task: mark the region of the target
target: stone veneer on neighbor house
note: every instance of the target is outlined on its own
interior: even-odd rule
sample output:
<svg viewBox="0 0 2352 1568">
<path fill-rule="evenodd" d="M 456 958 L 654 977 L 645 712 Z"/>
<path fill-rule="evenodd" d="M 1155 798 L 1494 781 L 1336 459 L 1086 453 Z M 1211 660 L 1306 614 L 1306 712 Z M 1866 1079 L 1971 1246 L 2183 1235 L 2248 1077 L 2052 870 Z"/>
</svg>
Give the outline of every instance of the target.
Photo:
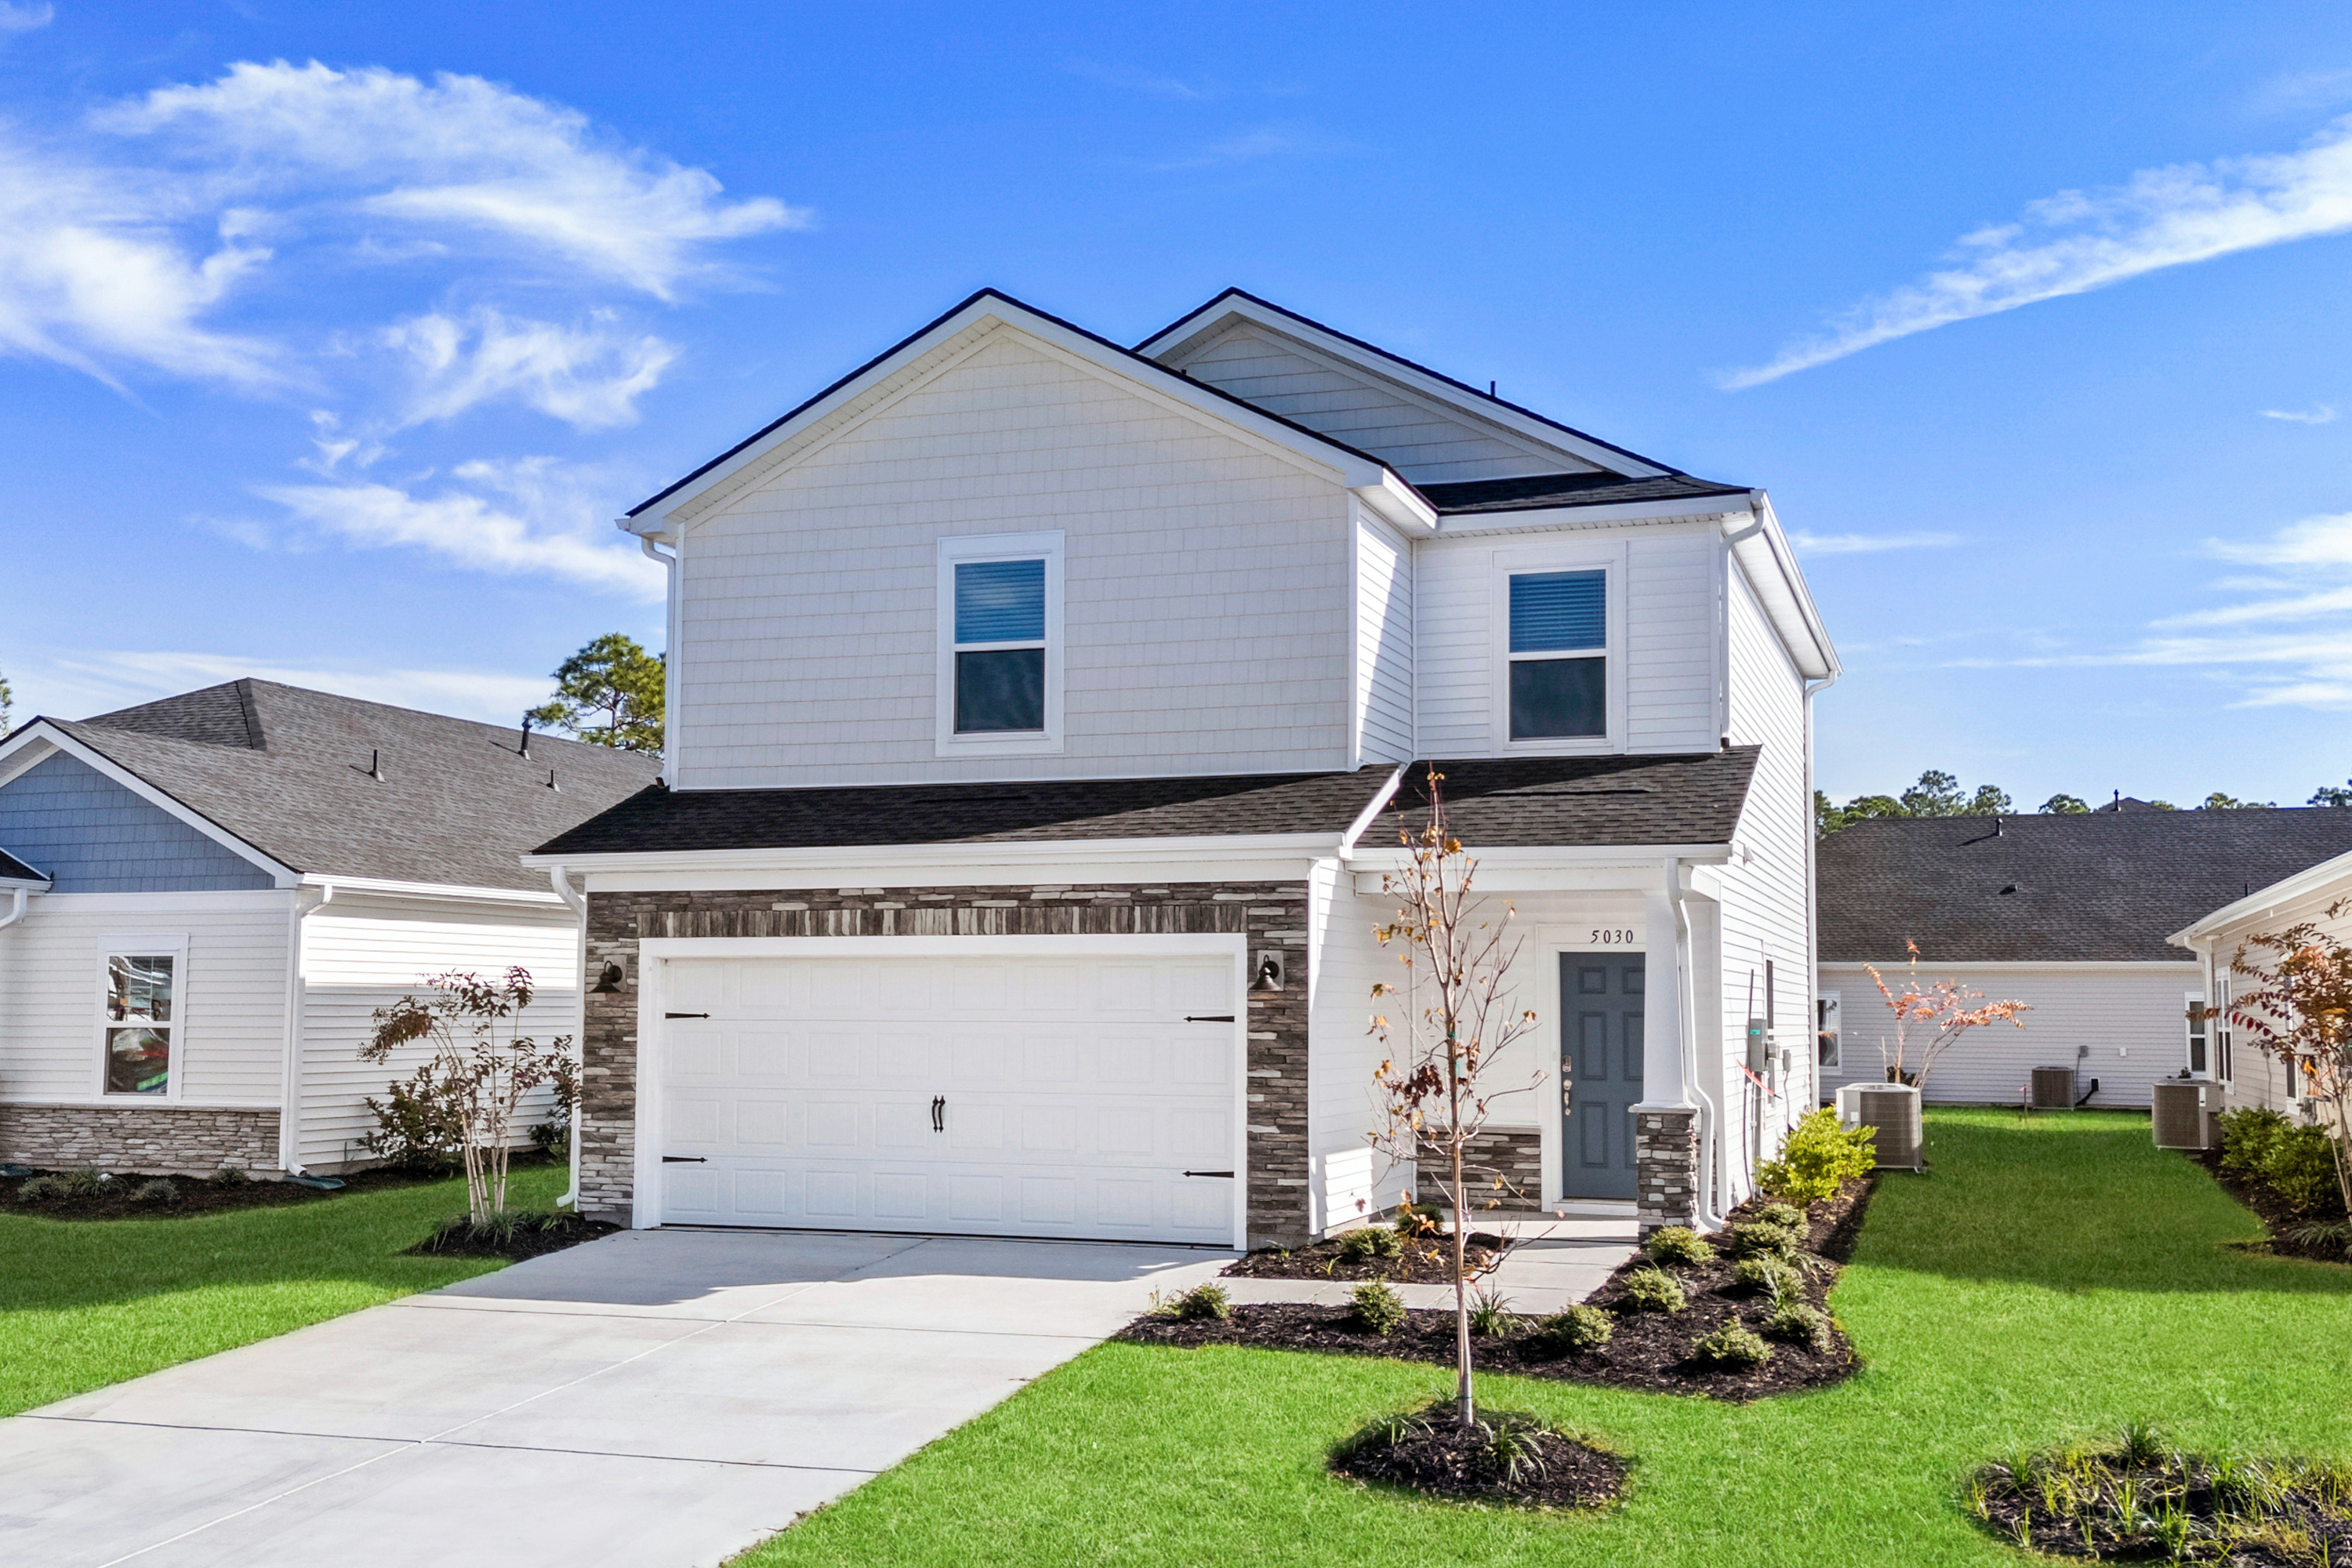
<svg viewBox="0 0 2352 1568">
<path fill-rule="evenodd" d="M 253 1173 L 278 1169 L 279 1112 L 273 1109 L 239 1110 L 152 1105 L 112 1106 L 0 1104 L 0 1160 L 56 1171 L 90 1166 L 127 1173 L 209 1176 L 228 1164 Z"/>
<path fill-rule="evenodd" d="M 1293 1245 L 1307 1239 L 1310 1165 L 1307 1113 L 1307 890 L 1303 882 L 1270 883 L 595 892 L 588 895 L 588 973 L 619 966 L 620 989 L 587 994 L 581 1108 L 580 1209 L 594 1216 L 626 1223 L 633 1205 L 639 940 L 646 938 L 1228 933 L 1244 936 L 1250 952 L 1276 947 L 1295 953 L 1283 991 L 1252 991 L 1247 998 L 1245 1202 L 1250 1246 Z"/>
</svg>

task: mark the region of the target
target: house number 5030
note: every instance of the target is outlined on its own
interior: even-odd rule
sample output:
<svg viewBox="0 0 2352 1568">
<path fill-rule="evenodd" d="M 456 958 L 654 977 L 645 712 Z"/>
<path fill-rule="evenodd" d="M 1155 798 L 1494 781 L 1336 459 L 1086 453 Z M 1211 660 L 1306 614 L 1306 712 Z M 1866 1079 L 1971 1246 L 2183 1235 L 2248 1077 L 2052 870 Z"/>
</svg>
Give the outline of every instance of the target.
<svg viewBox="0 0 2352 1568">
<path fill-rule="evenodd" d="M 1635 934 L 1631 929 L 1616 928 L 1596 928 L 1591 931 L 1590 942 L 1597 945 L 1631 945 L 1635 943 Z"/>
</svg>

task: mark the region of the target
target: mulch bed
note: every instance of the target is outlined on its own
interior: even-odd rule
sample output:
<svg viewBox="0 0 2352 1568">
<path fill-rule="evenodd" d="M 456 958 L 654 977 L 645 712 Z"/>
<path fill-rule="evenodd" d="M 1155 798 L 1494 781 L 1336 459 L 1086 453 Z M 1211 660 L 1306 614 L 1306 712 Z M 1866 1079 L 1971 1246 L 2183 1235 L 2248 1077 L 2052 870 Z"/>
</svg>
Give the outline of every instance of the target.
<svg viewBox="0 0 2352 1568">
<path fill-rule="evenodd" d="M 2216 1490 L 2210 1460 L 2179 1457 L 2150 1464 L 2131 1464 L 2120 1455 L 2100 1455 L 2086 1464 L 2050 1464 L 2071 1483 L 2051 1498 L 2039 1486 L 2040 1472 L 2030 1472 L 2022 1487 L 2004 1465 L 1980 1470 L 1972 1489 L 1973 1512 L 2006 1543 L 2078 1561 L 2158 1561 L 2221 1564 L 2231 1568 L 2303 1568 L 2352 1558 L 2352 1516 L 2329 1481 L 2314 1478 L 2293 1462 L 2271 1467 L 2280 1487 L 2268 1509 L 2249 1510 L 2242 1496 L 2227 1500 Z M 2177 1509 L 2189 1523 L 2177 1558 L 2157 1521 L 2168 1508 Z M 2138 1489 L 2141 1500 L 2127 1518 L 2119 1492 L 2126 1482 Z"/>
<path fill-rule="evenodd" d="M 1732 1282 L 1735 1261 L 1727 1256 L 1711 1264 L 1668 1269 L 1683 1286 L 1689 1304 L 1681 1313 L 1613 1312 L 1616 1326 L 1608 1344 L 1593 1352 L 1552 1354 L 1528 1321 L 1517 1333 L 1475 1341 L 1474 1359 L 1485 1370 L 1644 1391 L 1700 1394 L 1734 1403 L 1832 1384 L 1850 1376 L 1861 1363 L 1833 1320 L 1826 1350 L 1772 1339 L 1770 1360 L 1748 1370 L 1713 1368 L 1691 1360 L 1691 1345 L 1732 1318 L 1758 1330 L 1772 1303 L 1739 1293 Z M 1281 1303 L 1234 1307 L 1226 1320 L 1145 1317 L 1130 1324 L 1118 1337 L 1131 1342 L 1186 1348 L 1222 1344 L 1329 1353 L 1370 1355 L 1451 1364 L 1454 1356 L 1455 1315 L 1449 1310 L 1417 1310 L 1391 1335 L 1373 1334 L 1356 1319 L 1352 1307 Z M 1818 1262 L 1802 1275 L 1800 1295 L 1822 1310 L 1858 1235 L 1874 1179 L 1864 1178 L 1810 1209 L 1803 1249 Z M 1623 1298 L 1623 1276 L 1645 1263 L 1638 1254 L 1591 1296 L 1590 1304 L 1612 1310 Z M 1754 1205 L 1731 1215 L 1739 1224 Z"/>
<path fill-rule="evenodd" d="M 2189 1159 L 2202 1166 L 2222 1188 L 2262 1220 L 2270 1234 L 2267 1242 L 2248 1247 L 2246 1250 L 2344 1265 L 2350 1261 L 2342 1244 L 2306 1242 L 2288 1238 L 2283 1232 L 2300 1224 L 2342 1216 L 2302 1213 L 2291 1206 L 2267 1183 L 2247 1181 L 2223 1169 L 2219 1150 L 2185 1152 Z"/>
<path fill-rule="evenodd" d="M 1347 1257 L 1338 1237 L 1291 1249 L 1270 1249 L 1246 1254 L 1222 1271 L 1227 1277 L 1353 1281 L 1385 1279 L 1398 1283 L 1452 1283 L 1452 1237 L 1445 1235 L 1402 1241 L 1400 1257 Z M 1465 1239 L 1466 1266 L 1472 1278 L 1487 1271 L 1502 1257 L 1505 1239 L 1493 1234 L 1472 1232 Z"/>
<path fill-rule="evenodd" d="M 1336 1453 L 1329 1464 L 1334 1472 L 1370 1484 L 1399 1488 L 1451 1500 L 1541 1508 L 1592 1508 L 1613 1501 L 1624 1489 L 1627 1468 L 1618 1458 L 1559 1433 L 1528 1424 L 1528 1438 L 1537 1452 L 1516 1479 L 1494 1464 L 1486 1451 L 1491 1433 L 1478 1425 L 1462 1426 L 1449 1405 L 1420 1412 L 1420 1425 L 1391 1442 L 1367 1434 Z M 1510 1420 L 1484 1412 L 1489 1421 Z"/>
<path fill-rule="evenodd" d="M 262 1176 L 238 1183 L 179 1176 L 162 1178 L 117 1173 L 100 1195 L 49 1197 L 26 1202 L 18 1196 L 23 1184 L 34 1177 L 0 1177 L 0 1211 L 65 1220 L 170 1219 L 236 1210 L 303 1205 L 347 1195 L 445 1180 L 446 1175 L 373 1169 L 345 1175 L 343 1188 L 329 1191 Z M 176 1195 L 169 1202 L 139 1202 L 133 1195 L 151 1180 L 169 1180 Z M 551 1162 L 540 1156 L 517 1156 L 509 1167 L 518 1170 Z M 37 1171 L 37 1175 L 62 1173 Z"/>
<path fill-rule="evenodd" d="M 562 1213 L 551 1225 L 541 1227 L 519 1227 L 502 1233 L 492 1227 L 472 1227 L 456 1220 L 406 1252 L 413 1256 L 491 1257 L 520 1261 L 561 1251 L 619 1230 L 616 1225 L 587 1219 L 575 1214 Z"/>
</svg>

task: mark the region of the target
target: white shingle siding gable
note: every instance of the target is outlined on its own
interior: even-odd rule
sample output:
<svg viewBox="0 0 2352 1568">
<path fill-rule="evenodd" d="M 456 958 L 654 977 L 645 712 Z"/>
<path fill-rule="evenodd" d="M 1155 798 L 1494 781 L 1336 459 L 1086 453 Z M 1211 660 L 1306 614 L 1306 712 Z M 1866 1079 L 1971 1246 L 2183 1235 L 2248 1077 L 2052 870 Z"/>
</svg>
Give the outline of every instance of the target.
<svg viewBox="0 0 2352 1568">
<path fill-rule="evenodd" d="M 934 779 L 1194 773 L 1343 768 L 1349 746 L 1350 498 L 1339 482 L 1002 328 L 986 344 L 694 524 L 684 548 L 679 784 L 698 788 Z M 1065 752 L 1037 758 L 941 758 L 935 755 L 936 554 L 940 537 L 1052 529 L 1065 531 Z"/>
<path fill-rule="evenodd" d="M 1358 614 L 1356 632 L 1356 687 L 1357 749 L 1360 763 L 1403 762 L 1415 756 L 1413 654 L 1413 559 L 1408 547 L 1394 533 L 1360 510 L 1356 523 Z"/>
<path fill-rule="evenodd" d="M 1532 442 L 1511 437 L 1254 323 L 1243 322 L 1194 347 L 1173 363 L 1188 375 L 1388 462 L 1409 481 L 1429 483 L 1592 470 L 1595 466 Z"/>
</svg>

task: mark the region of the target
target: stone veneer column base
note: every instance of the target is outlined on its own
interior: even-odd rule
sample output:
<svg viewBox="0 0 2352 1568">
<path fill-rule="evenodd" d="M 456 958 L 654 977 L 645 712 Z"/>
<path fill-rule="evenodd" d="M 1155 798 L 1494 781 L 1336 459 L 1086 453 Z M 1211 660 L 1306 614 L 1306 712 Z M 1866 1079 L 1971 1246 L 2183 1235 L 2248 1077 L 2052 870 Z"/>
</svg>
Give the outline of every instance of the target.
<svg viewBox="0 0 2352 1568">
<path fill-rule="evenodd" d="M 1645 1238 L 1659 1228 L 1673 1226 L 1696 1226 L 1699 1167 L 1696 1109 L 1635 1110 L 1634 1152 L 1639 1235 Z"/>
<path fill-rule="evenodd" d="M 0 1104 L 0 1159 L 44 1169 L 67 1170 L 90 1166 L 119 1173 L 208 1177 L 227 1164 L 257 1174 L 278 1170 L 280 1116 L 276 1109 L 222 1109 L 163 1105 L 89 1106 L 85 1105 Z"/>
<path fill-rule="evenodd" d="M 1471 1213 L 1488 1207 L 1515 1211 L 1539 1209 L 1542 1200 L 1541 1132 L 1535 1129 L 1489 1129 L 1473 1137 L 1465 1151 L 1465 1174 Z M 1437 1180 L 1444 1168 L 1442 1152 L 1431 1151 L 1417 1163 L 1419 1203 L 1440 1205 L 1444 1200 Z"/>
</svg>

